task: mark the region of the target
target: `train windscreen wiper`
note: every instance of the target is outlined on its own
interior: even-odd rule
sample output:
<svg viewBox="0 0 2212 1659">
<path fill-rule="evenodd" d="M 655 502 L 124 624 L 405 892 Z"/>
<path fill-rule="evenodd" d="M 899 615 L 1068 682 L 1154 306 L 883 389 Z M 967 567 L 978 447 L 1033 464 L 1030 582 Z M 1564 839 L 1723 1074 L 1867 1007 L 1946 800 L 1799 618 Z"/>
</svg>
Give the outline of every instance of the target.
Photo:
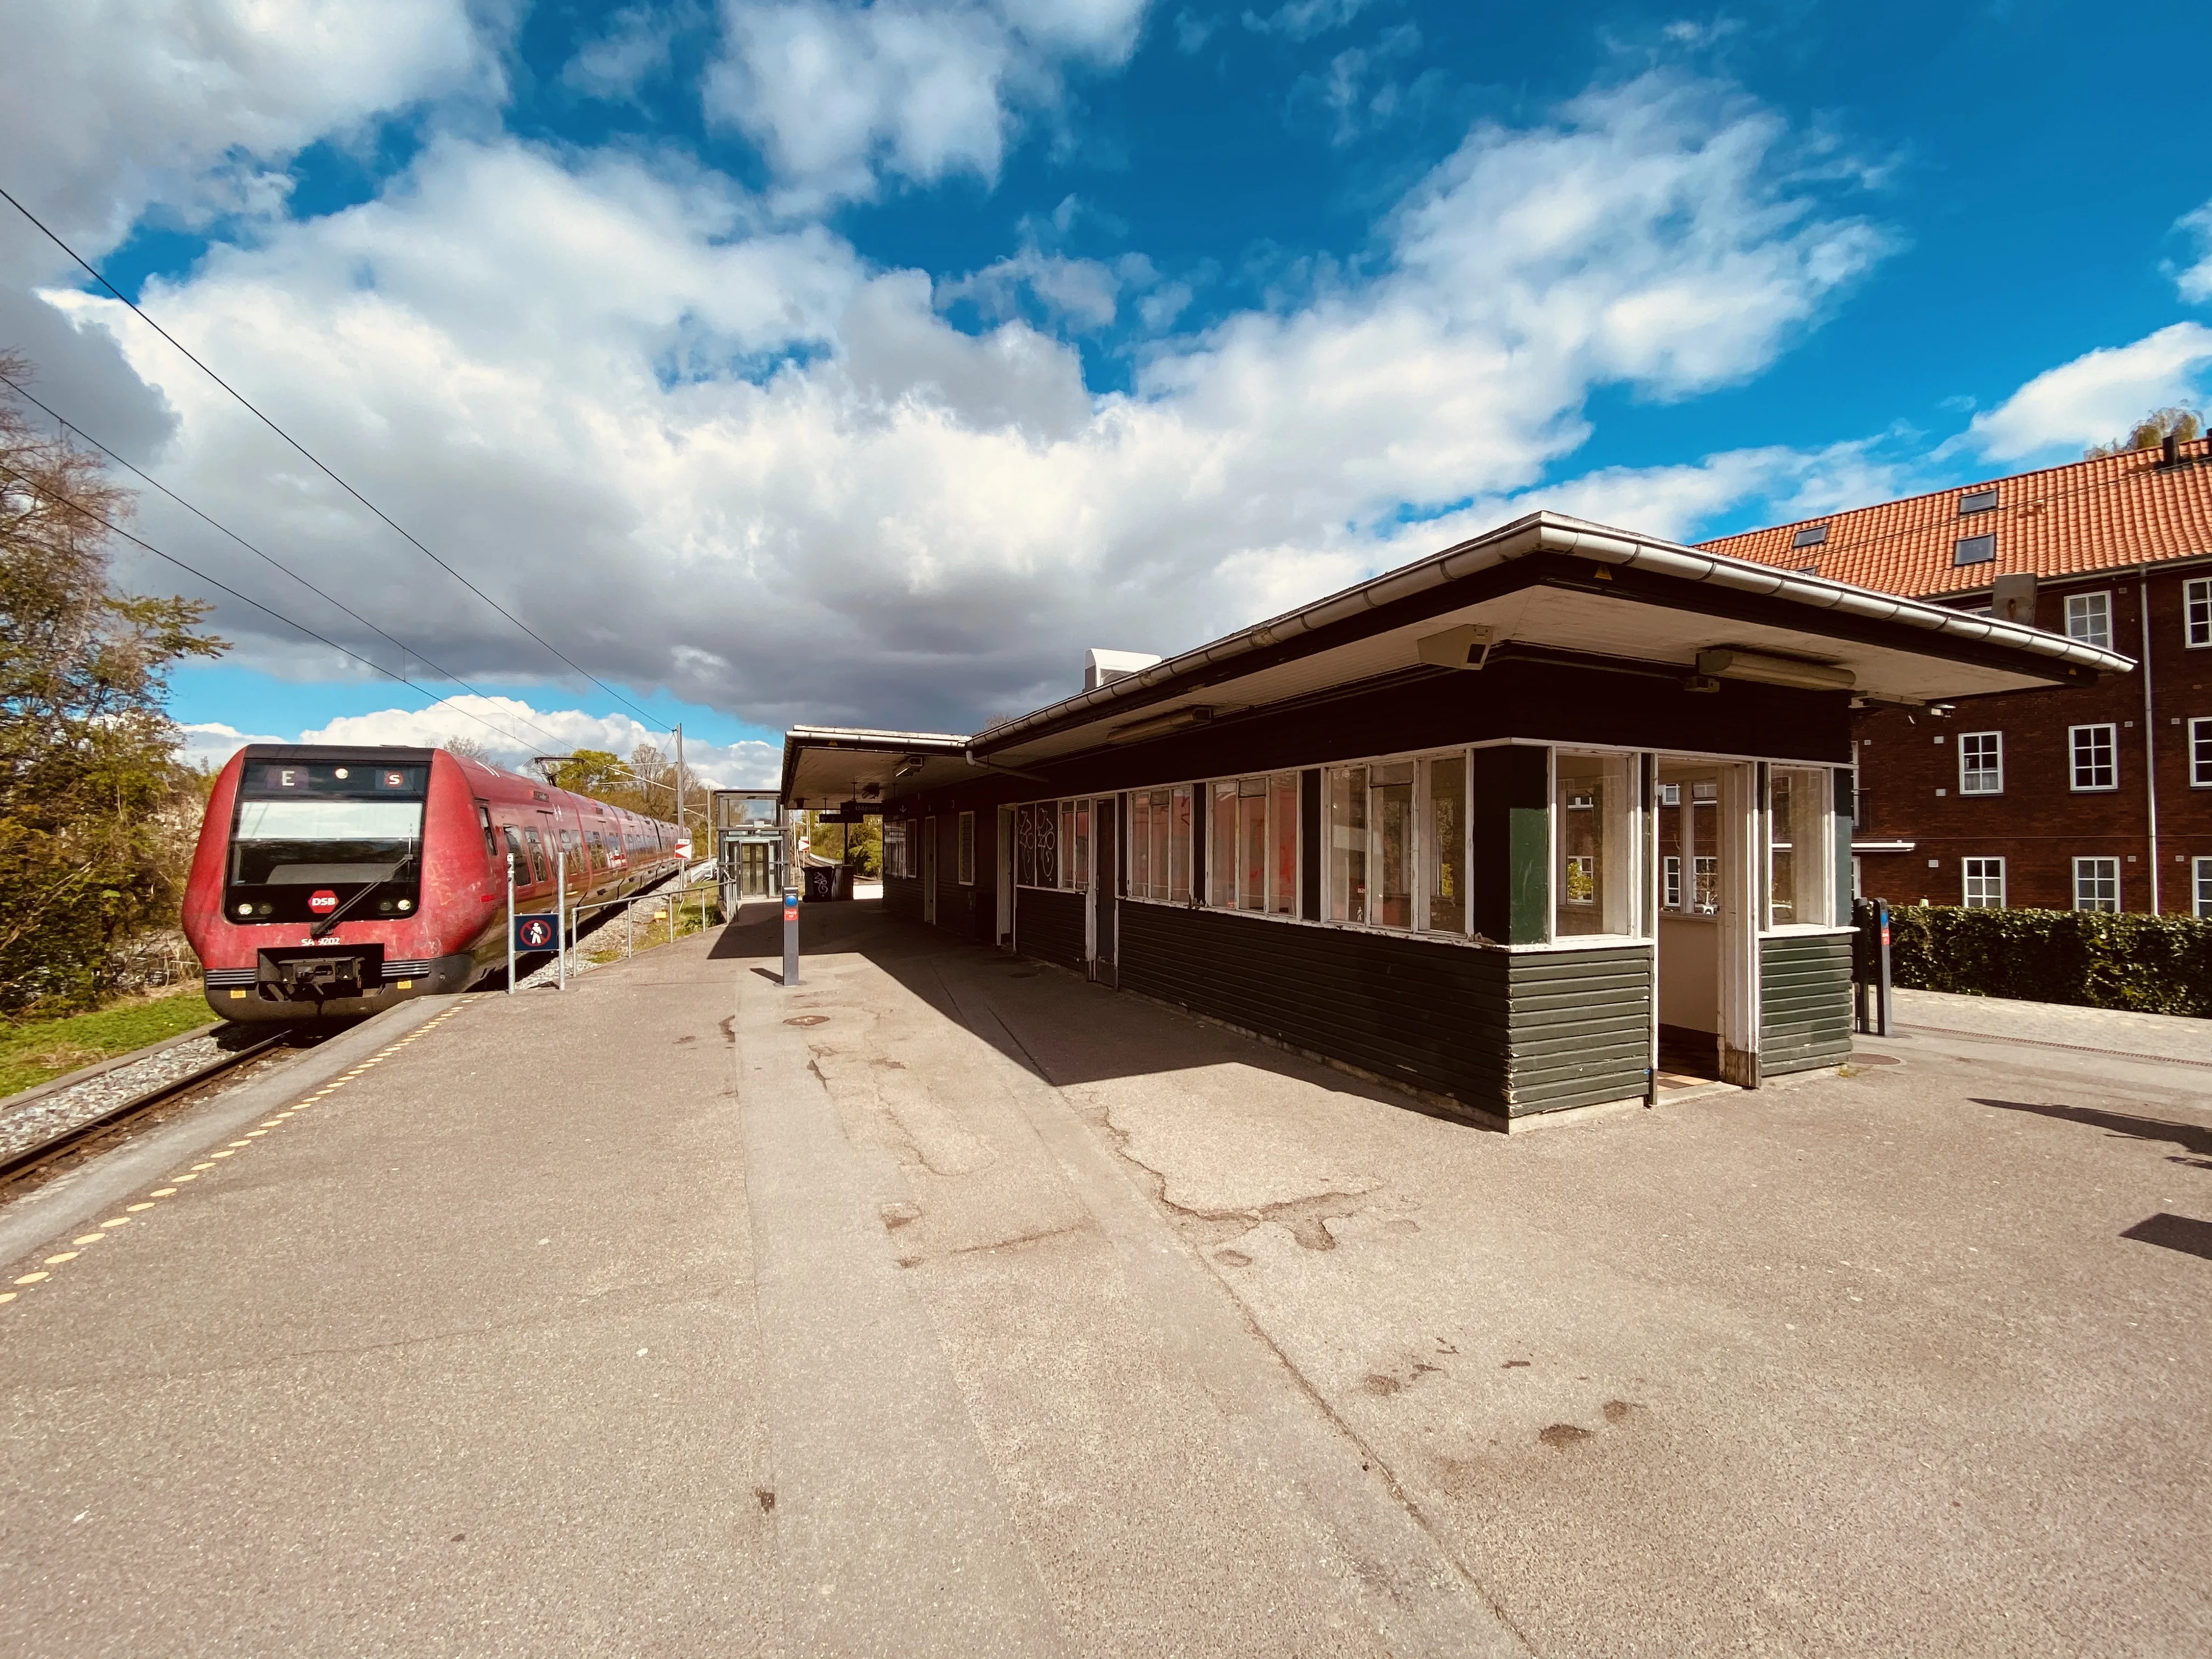
<svg viewBox="0 0 2212 1659">
<path fill-rule="evenodd" d="M 361 888 L 356 893 L 318 922 L 310 930 L 309 938 L 311 941 L 320 939 L 342 919 L 379 886 L 393 879 L 414 860 L 415 854 L 411 848 L 388 870 Z"/>
</svg>

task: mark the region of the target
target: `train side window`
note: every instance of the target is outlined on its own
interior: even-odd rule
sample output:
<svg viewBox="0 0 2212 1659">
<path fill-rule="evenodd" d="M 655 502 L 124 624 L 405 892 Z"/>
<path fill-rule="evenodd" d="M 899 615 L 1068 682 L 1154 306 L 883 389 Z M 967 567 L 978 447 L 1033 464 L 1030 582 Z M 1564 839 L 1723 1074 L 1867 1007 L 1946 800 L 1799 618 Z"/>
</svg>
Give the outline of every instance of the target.
<svg viewBox="0 0 2212 1659">
<path fill-rule="evenodd" d="M 501 826 L 507 854 L 511 860 L 514 878 L 517 885 L 527 885 L 532 878 L 528 858 L 519 832 L 514 825 Z"/>
<path fill-rule="evenodd" d="M 534 828 L 526 828 L 523 833 L 528 846 L 533 883 L 542 883 L 550 878 L 547 873 L 547 859 L 538 831 Z"/>
<path fill-rule="evenodd" d="M 488 805 L 478 801 L 476 810 L 488 859 L 496 860 L 498 848 Z"/>
<path fill-rule="evenodd" d="M 588 854 L 592 871 L 605 872 L 609 867 L 605 851 L 600 833 L 590 832 L 587 836 Z"/>
</svg>

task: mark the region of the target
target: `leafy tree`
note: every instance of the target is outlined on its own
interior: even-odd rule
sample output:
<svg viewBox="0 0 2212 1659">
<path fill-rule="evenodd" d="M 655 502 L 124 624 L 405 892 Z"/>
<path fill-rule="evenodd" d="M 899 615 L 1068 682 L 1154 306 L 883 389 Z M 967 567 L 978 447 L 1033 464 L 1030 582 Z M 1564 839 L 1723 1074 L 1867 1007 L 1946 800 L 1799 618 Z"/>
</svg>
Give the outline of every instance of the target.
<svg viewBox="0 0 2212 1659">
<path fill-rule="evenodd" d="M 191 771 L 176 759 L 179 733 L 165 713 L 167 675 L 179 659 L 217 655 L 226 645 L 197 630 L 210 607 L 198 601 L 123 594 L 110 586 L 107 526 L 129 514 L 131 496 L 108 479 L 100 458 L 33 428 L 15 404 L 0 400 L 0 1012 L 82 1006 L 96 1000 L 112 981 L 112 953 L 139 931 L 173 921 L 184 872 L 179 849 L 198 789 Z M 17 355 L 0 352 L 0 373 L 21 381 L 28 367 Z"/>
<path fill-rule="evenodd" d="M 804 832 L 809 840 L 809 850 L 817 856 L 841 863 L 852 862 L 859 877 L 872 877 L 880 873 L 882 864 L 882 835 L 880 817 L 868 817 L 859 824 L 822 823 L 817 812 L 809 809 L 804 816 Z"/>
<path fill-rule="evenodd" d="M 2184 442 L 2198 437 L 2203 430 L 2202 416 L 2197 411 L 2168 405 L 2151 411 L 2134 424 L 2124 439 L 2091 447 L 2085 451 L 2085 459 L 2095 459 L 2136 451 L 2159 448 L 2169 434 Z"/>
<path fill-rule="evenodd" d="M 440 746 L 447 751 L 459 757 L 488 764 L 493 763 L 487 746 L 478 740 L 464 736 L 448 736 Z"/>
<path fill-rule="evenodd" d="M 610 751 L 580 749 L 554 770 L 555 785 L 667 823 L 675 821 L 677 769 L 672 760 L 653 744 L 638 744 L 626 763 Z M 696 850 L 703 856 L 709 845 L 710 787 L 686 765 L 683 774 L 684 817 Z"/>
</svg>

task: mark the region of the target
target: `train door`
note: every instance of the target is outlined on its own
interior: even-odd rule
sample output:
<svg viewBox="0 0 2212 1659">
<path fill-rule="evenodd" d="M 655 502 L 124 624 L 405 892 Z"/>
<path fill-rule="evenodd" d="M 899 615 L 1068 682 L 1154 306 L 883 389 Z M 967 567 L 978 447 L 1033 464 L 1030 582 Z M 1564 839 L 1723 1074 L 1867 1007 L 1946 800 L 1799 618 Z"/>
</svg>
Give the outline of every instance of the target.
<svg viewBox="0 0 2212 1659">
<path fill-rule="evenodd" d="M 934 925 L 937 920 L 937 896 L 938 819 L 931 816 L 924 820 L 922 841 L 922 918 L 925 923 Z"/>
</svg>

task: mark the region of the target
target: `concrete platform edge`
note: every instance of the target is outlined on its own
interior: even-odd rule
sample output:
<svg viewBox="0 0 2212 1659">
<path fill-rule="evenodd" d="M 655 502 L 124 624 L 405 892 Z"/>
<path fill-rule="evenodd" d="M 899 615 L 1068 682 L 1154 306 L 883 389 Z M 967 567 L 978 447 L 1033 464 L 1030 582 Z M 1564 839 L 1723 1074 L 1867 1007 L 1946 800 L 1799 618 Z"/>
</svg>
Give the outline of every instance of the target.
<svg viewBox="0 0 2212 1659">
<path fill-rule="evenodd" d="M 185 1113 L 143 1139 L 130 1141 L 0 1208 L 0 1266 L 28 1255 L 60 1234 L 77 1229 L 126 1195 L 205 1148 L 231 1134 L 240 1125 L 326 1081 L 389 1041 L 416 1027 L 457 1000 L 457 996 L 416 998 L 381 1012 L 276 1070 Z"/>
</svg>

